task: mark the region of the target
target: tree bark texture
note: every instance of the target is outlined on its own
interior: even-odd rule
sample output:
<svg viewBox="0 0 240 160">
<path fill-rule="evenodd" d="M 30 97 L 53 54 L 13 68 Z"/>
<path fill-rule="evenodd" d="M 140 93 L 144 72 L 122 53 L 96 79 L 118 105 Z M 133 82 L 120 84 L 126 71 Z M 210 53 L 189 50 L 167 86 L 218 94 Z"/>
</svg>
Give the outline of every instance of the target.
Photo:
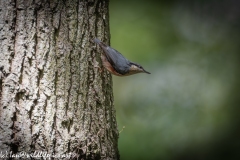
<svg viewBox="0 0 240 160">
<path fill-rule="evenodd" d="M 97 37 L 108 43 L 110 35 L 109 30 L 108 0 L 4 0 L 0 0 L 0 102 L 0 151 L 16 153 L 23 151 L 27 153 L 31 153 L 37 151 L 45 151 L 51 154 L 64 154 L 72 152 L 77 153 L 80 159 L 119 159 L 117 146 L 118 134 L 115 111 L 113 107 L 112 79 L 110 74 L 103 70 L 100 56 L 100 52 L 91 41 L 92 38 Z"/>
</svg>

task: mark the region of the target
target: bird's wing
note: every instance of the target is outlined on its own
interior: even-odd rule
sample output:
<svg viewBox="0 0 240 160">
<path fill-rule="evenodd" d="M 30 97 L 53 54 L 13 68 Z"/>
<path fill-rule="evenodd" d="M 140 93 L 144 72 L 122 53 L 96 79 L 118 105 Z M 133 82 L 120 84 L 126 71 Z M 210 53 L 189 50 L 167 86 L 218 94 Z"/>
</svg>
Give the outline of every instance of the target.
<svg viewBox="0 0 240 160">
<path fill-rule="evenodd" d="M 127 73 L 129 71 L 129 67 L 130 63 L 123 55 L 116 50 L 108 46 L 107 46 L 105 50 L 105 54 L 107 58 L 110 63 L 118 73 L 123 74 Z"/>
<path fill-rule="evenodd" d="M 118 73 L 123 74 L 123 75 L 129 71 L 130 62 L 120 53 L 116 50 L 105 44 L 96 38 L 95 37 L 94 42 L 95 42 L 100 45 L 100 46 L 104 51 L 104 53 L 106 57 L 109 62 Z"/>
</svg>

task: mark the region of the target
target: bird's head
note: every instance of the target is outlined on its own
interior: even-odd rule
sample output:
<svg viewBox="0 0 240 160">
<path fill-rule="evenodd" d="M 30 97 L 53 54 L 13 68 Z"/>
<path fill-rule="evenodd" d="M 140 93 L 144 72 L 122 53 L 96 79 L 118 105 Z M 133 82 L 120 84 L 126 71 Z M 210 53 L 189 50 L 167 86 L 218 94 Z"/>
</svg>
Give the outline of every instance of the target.
<svg viewBox="0 0 240 160">
<path fill-rule="evenodd" d="M 131 62 L 130 64 L 129 73 L 129 74 L 144 73 L 151 74 L 151 73 L 145 70 L 141 65 Z"/>
</svg>

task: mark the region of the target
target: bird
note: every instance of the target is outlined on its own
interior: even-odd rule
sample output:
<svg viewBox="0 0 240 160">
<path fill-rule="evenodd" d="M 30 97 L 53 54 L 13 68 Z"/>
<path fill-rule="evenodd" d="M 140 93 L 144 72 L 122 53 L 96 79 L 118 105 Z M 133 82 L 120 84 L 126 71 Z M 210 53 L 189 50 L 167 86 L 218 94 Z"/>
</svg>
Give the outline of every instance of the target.
<svg viewBox="0 0 240 160">
<path fill-rule="evenodd" d="M 103 63 L 104 68 L 112 74 L 118 76 L 122 77 L 123 76 L 127 76 L 139 73 L 144 73 L 151 74 L 151 73 L 147 71 L 140 65 L 136 63 L 130 61 L 124 57 L 121 53 L 107 45 L 98 39 L 94 37 L 93 41 L 100 46 L 100 47 L 103 51 L 103 53 L 101 55 L 102 65 Z"/>
</svg>

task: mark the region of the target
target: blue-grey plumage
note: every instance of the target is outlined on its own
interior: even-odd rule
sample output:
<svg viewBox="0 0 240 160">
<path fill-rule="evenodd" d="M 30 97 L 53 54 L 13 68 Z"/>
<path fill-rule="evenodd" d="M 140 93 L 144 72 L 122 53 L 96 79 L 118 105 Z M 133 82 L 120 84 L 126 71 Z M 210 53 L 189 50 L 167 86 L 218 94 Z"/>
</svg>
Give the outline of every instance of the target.
<svg viewBox="0 0 240 160">
<path fill-rule="evenodd" d="M 115 75 L 120 76 L 125 76 L 143 72 L 146 73 L 151 74 L 145 70 L 144 70 L 142 66 L 135 63 L 131 62 L 124 57 L 121 53 L 107 45 L 100 41 L 99 39 L 95 38 L 94 41 L 96 43 L 102 48 L 104 52 L 101 57 L 104 67 L 110 72 Z"/>
</svg>

